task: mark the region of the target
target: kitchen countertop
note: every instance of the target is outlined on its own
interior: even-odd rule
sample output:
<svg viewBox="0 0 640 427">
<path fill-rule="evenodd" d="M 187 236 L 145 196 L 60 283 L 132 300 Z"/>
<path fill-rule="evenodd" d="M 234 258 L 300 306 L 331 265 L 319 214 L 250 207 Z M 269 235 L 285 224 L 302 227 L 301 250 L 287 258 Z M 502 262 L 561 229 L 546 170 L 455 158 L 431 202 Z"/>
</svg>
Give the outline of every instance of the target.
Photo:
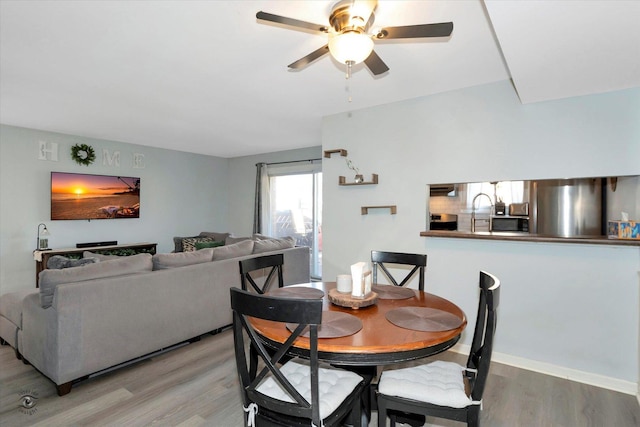
<svg viewBox="0 0 640 427">
<path fill-rule="evenodd" d="M 532 234 L 520 232 L 474 232 L 435 230 L 431 231 L 421 231 L 419 236 L 426 237 L 453 238 L 512 241 L 531 242 L 563 243 L 613 245 L 620 246 L 640 246 L 640 240 L 614 239 L 610 239 L 604 236 L 600 237 L 571 238 L 563 237 L 556 237 Z"/>
</svg>

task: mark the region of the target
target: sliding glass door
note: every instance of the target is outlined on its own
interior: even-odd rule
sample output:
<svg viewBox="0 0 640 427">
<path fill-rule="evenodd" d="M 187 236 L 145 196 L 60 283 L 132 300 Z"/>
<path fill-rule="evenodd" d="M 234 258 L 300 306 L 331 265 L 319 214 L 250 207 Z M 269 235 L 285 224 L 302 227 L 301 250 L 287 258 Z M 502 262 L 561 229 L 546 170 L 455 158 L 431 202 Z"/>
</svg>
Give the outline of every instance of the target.
<svg viewBox="0 0 640 427">
<path fill-rule="evenodd" d="M 282 165 L 268 165 L 267 169 L 268 181 L 268 197 L 263 198 L 266 202 L 264 208 L 267 213 L 264 223 L 265 234 L 276 237 L 294 236 L 299 246 L 307 246 L 311 249 L 310 270 L 312 278 L 319 280 L 322 276 L 322 183 L 321 164 L 290 163 Z"/>
</svg>

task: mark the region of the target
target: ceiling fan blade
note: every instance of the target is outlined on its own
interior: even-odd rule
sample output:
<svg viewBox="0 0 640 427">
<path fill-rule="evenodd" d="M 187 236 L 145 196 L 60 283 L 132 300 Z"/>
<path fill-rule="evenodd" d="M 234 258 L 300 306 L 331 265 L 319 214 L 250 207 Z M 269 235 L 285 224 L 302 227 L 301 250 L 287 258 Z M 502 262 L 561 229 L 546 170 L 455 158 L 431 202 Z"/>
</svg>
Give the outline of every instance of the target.
<svg viewBox="0 0 640 427">
<path fill-rule="evenodd" d="M 294 69 L 299 69 L 304 67 L 312 62 L 330 52 L 329 51 L 328 45 L 324 45 L 324 46 L 314 51 L 302 58 L 288 65 L 289 68 Z"/>
<path fill-rule="evenodd" d="M 447 37 L 452 33 L 453 27 L 453 22 L 444 22 L 446 23 L 426 24 L 406 26 L 390 27 L 381 29 L 375 36 L 376 39 L 392 39 L 411 38 L 434 37 Z"/>
<path fill-rule="evenodd" d="M 301 28 L 313 31 L 327 33 L 328 31 L 327 25 L 325 26 L 295 19 L 282 16 L 259 11 L 256 15 L 256 19 L 277 23 L 296 28 Z"/>
<path fill-rule="evenodd" d="M 375 75 L 383 74 L 389 70 L 389 68 L 373 50 L 368 58 L 364 62 L 368 69 Z"/>
</svg>

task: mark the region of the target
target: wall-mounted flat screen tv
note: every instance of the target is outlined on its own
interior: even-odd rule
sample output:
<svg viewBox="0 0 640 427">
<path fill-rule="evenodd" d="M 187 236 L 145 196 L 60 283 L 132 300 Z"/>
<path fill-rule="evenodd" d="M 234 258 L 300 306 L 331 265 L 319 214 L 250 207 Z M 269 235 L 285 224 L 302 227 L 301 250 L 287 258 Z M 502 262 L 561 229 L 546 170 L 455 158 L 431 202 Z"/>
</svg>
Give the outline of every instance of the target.
<svg viewBox="0 0 640 427">
<path fill-rule="evenodd" d="M 58 172 L 51 172 L 51 220 L 82 220 L 128 218 L 139 218 L 140 212 L 140 178 L 134 177 L 96 175 Z"/>
</svg>

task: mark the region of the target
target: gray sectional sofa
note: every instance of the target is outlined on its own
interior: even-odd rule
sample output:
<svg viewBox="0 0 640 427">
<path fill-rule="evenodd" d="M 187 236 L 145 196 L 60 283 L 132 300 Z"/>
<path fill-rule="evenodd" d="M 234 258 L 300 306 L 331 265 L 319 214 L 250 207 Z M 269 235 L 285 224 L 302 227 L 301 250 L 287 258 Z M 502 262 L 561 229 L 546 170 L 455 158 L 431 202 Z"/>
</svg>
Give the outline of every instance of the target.
<svg viewBox="0 0 640 427">
<path fill-rule="evenodd" d="M 278 248 L 278 243 L 271 241 L 247 240 L 230 245 L 189 252 L 151 255 L 142 254 L 105 260 L 92 264 L 61 270 L 45 270 L 40 273 L 40 288 L 0 296 L 0 337 L 15 348 L 17 353 L 56 384 L 59 396 L 69 393 L 74 383 L 100 371 L 221 329 L 232 323 L 229 287 L 240 287 L 238 260 L 275 253 L 284 253 L 284 285 L 309 282 L 309 247 Z"/>
</svg>

